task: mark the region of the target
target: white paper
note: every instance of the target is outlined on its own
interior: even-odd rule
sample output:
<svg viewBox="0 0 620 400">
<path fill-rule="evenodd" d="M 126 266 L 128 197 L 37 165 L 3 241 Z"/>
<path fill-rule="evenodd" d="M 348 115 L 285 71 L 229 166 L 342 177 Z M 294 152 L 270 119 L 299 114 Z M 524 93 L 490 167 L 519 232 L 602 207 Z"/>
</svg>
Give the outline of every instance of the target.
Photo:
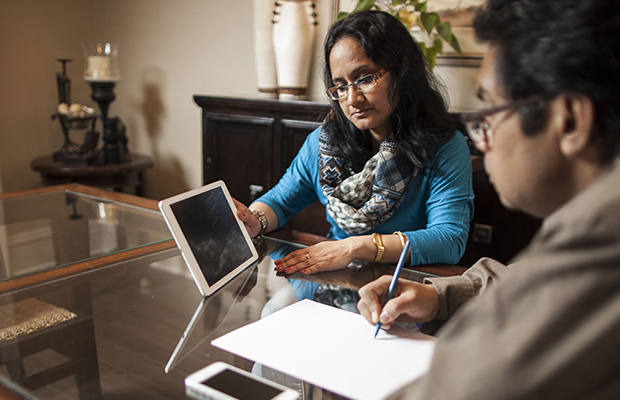
<svg viewBox="0 0 620 400">
<path fill-rule="evenodd" d="M 423 334 L 393 327 L 389 332 L 381 330 L 375 339 L 375 328 L 360 315 L 304 299 L 256 322 L 240 328 L 212 341 L 212 345 L 242 357 L 259 363 L 340 395 L 357 400 L 381 400 L 428 371 L 435 345 L 435 339 Z"/>
</svg>

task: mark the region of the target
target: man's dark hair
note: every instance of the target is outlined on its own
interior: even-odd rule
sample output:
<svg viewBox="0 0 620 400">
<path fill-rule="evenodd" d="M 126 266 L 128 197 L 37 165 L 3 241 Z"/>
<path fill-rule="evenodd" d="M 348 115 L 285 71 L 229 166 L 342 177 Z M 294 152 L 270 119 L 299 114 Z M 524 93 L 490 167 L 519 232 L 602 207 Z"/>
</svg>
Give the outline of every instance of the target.
<svg viewBox="0 0 620 400">
<path fill-rule="evenodd" d="M 392 116 L 393 137 L 410 161 L 418 167 L 428 167 L 435 149 L 454 135 L 455 121 L 449 117 L 444 99 L 419 47 L 402 23 L 388 13 L 377 11 L 364 11 L 353 13 L 333 25 L 328 32 L 324 47 L 324 81 L 326 89 L 333 86 L 329 57 L 333 46 L 342 39 L 350 38 L 356 41 L 364 50 L 369 58 L 380 68 L 386 69 L 393 76 L 393 83 L 388 95 L 390 101 L 397 104 Z M 352 162 L 355 170 L 359 171 L 365 162 L 372 156 L 370 136 L 356 128 L 344 115 L 337 101 L 332 101 L 332 110 L 323 127 L 330 135 L 333 151 L 338 155 Z"/>
<path fill-rule="evenodd" d="M 594 142 L 599 150 L 602 162 L 610 162 L 619 150 L 620 118 L 620 0 L 489 0 L 484 8 L 479 11 L 473 21 L 478 38 L 488 42 L 497 49 L 496 68 L 498 81 L 510 98 L 516 100 L 539 94 L 549 99 L 563 93 L 583 94 L 593 100 L 595 112 Z M 545 123 L 544 106 L 543 102 L 537 106 L 522 107 L 520 111 L 523 131 L 530 136 L 540 131 Z"/>
</svg>

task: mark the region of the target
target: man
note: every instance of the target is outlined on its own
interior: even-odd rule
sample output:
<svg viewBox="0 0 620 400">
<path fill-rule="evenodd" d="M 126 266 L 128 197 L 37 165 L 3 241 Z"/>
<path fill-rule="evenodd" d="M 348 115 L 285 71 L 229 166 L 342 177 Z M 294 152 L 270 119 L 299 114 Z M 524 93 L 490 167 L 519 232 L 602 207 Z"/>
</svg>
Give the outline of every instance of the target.
<svg viewBox="0 0 620 400">
<path fill-rule="evenodd" d="M 479 75 L 478 95 L 490 108 L 463 118 L 478 148 L 485 152 L 485 167 L 504 205 L 544 218 L 543 225 L 529 246 L 507 267 L 489 259 L 482 259 L 460 277 L 426 279 L 425 284 L 400 280 L 394 298 L 380 309 L 391 277 L 382 278 L 361 288 L 359 310 L 372 324 L 380 319 L 386 329 L 398 318 L 416 321 L 447 320 L 437 335 L 439 339 L 429 372 L 394 396 L 399 399 L 620 399 L 620 0 L 490 0 L 474 19 L 477 36 L 491 45 Z"/>
</svg>

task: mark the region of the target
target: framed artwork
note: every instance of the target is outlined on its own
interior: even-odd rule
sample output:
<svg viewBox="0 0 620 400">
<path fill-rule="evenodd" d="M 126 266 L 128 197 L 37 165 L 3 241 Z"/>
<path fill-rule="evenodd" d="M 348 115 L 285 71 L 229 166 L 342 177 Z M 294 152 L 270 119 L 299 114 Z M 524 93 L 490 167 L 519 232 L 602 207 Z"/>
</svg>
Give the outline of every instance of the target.
<svg viewBox="0 0 620 400">
<path fill-rule="evenodd" d="M 438 13 L 442 21 L 450 22 L 452 30 L 457 37 L 463 53 L 462 55 L 457 53 L 448 45 L 444 45 L 444 52 L 438 55 L 436 65 L 441 66 L 464 66 L 479 67 L 487 47 L 486 45 L 477 42 L 474 31 L 472 22 L 477 8 L 484 4 L 486 0 L 428 0 L 427 5 L 429 11 L 433 11 Z M 334 22 L 339 12 L 344 11 L 351 12 L 357 3 L 357 0 L 332 0 L 333 18 Z"/>
<path fill-rule="evenodd" d="M 444 52 L 438 55 L 437 60 L 437 65 L 444 66 L 464 66 L 479 67 L 488 45 L 479 43 L 476 39 L 473 27 L 473 18 L 478 7 L 484 4 L 486 0 L 428 0 L 428 9 L 438 13 L 442 21 L 450 22 L 452 27 L 452 31 L 458 38 L 463 54 L 459 54 L 453 50 L 450 46 L 444 46 Z"/>
</svg>

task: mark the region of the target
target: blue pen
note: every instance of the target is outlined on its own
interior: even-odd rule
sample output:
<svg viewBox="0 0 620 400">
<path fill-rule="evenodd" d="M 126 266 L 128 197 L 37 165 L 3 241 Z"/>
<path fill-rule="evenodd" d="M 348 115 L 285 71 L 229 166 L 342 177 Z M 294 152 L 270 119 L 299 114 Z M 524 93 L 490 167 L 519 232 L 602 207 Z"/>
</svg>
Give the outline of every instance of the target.
<svg viewBox="0 0 620 400">
<path fill-rule="evenodd" d="M 407 255 L 409 251 L 410 244 L 408 240 L 403 247 L 400 257 L 395 270 L 390 284 L 388 290 L 387 296 L 383 305 L 384 306 L 392 297 L 397 284 L 398 279 L 404 264 Z M 376 330 L 374 335 L 375 339 L 383 323 L 379 322 L 376 325 Z"/>
</svg>

